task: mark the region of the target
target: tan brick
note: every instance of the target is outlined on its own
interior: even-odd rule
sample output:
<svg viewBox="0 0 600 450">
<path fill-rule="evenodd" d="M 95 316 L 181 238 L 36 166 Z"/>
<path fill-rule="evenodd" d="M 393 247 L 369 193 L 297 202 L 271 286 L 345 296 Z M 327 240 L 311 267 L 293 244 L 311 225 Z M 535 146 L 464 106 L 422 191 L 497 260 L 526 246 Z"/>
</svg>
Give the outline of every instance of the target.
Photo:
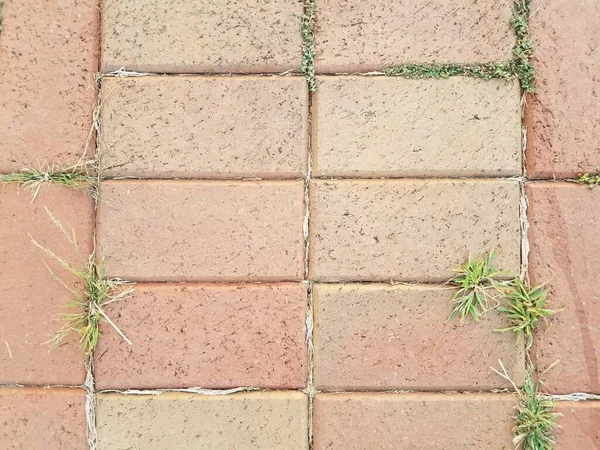
<svg viewBox="0 0 600 450">
<path fill-rule="evenodd" d="M 556 429 L 557 439 L 557 448 L 561 450 L 597 450 L 600 446 L 600 401 L 565 402 L 556 402 L 554 411 L 560 414 L 557 421 L 560 427 Z"/>
<path fill-rule="evenodd" d="M 438 80 L 408 80 L 400 78 L 374 77 L 330 77 L 319 79 L 319 88 L 312 110 L 317 111 L 313 134 L 313 169 L 316 176 L 368 177 L 411 176 L 511 176 L 521 174 L 521 129 L 520 90 L 518 83 L 498 80 L 487 81 L 467 78 L 457 78 Z"/>
<path fill-rule="evenodd" d="M 387 281 L 391 279 L 402 281 L 445 281 L 453 275 L 452 270 L 464 263 L 470 253 L 477 257 L 489 249 L 498 249 L 497 265 L 513 274 L 518 273 L 520 257 L 519 188 L 517 181 L 467 180 L 347 180 L 329 181 L 318 180 L 311 182 L 310 257 L 310 277 L 320 281 Z"/>
<path fill-rule="evenodd" d="M 103 151 L 102 164 L 104 176 L 123 176 L 161 178 L 175 177 L 190 178 L 300 178 L 306 174 L 308 137 L 308 93 L 305 79 L 297 77 L 282 78 L 194 77 L 151 77 L 105 79 L 103 83 L 102 134 L 101 147 Z"/>
<path fill-rule="evenodd" d="M 103 10 L 102 70 L 106 72 L 122 68 L 144 72 L 203 73 L 241 73 L 282 72 L 299 67 L 301 62 L 301 45 L 300 22 L 303 11 L 303 0 L 230 0 L 215 2 L 193 2 L 179 0 L 167 3 L 156 0 L 105 0 Z"/>
<path fill-rule="evenodd" d="M 600 394 L 600 295 L 597 287 L 600 276 L 600 223 L 600 190 L 567 183 L 544 182 L 528 184 L 527 189 L 529 204 L 530 240 L 531 248 L 529 269 L 532 282 L 536 283 L 549 282 L 551 309 L 564 309 L 552 317 L 552 325 L 547 329 L 543 325 L 536 335 L 536 351 L 541 368 L 547 368 L 558 360 L 561 361 L 543 375 L 548 391 L 555 393 L 591 392 Z"/>
<path fill-rule="evenodd" d="M 87 449 L 86 432 L 85 397 L 85 391 L 81 389 L 6 388 L 0 388 L 0 448 L 5 449 L 16 449 L 39 450 Z"/>
<path fill-rule="evenodd" d="M 512 431 L 516 398 L 507 394 L 382 394 L 367 393 L 363 394 L 318 394 L 315 399 L 314 414 L 314 450 L 334 449 L 355 450 L 370 449 L 374 450 L 395 449 L 484 449 L 513 450 Z"/>
<path fill-rule="evenodd" d="M 600 89 L 600 80 L 597 75 L 600 70 L 600 60 L 597 49 L 600 45 L 600 3 L 596 0 L 586 0 L 575 2 L 567 0 L 556 0 L 549 2 L 541 0 L 533 0 L 530 27 L 535 46 L 534 59 L 537 81 L 537 91 L 527 99 L 526 121 L 528 134 L 527 145 L 528 155 L 527 159 L 529 173 L 533 178 L 572 177 L 582 172 L 591 172 L 600 168 L 600 106 L 596 94 Z"/>
<path fill-rule="evenodd" d="M 425 3 L 378 0 L 366 2 L 350 2 L 346 0 L 317 0 L 318 11 L 316 33 L 316 66 L 318 73 L 359 72 L 382 70 L 395 64 L 432 62 L 443 63 L 479 63 L 510 60 L 515 38 L 510 26 L 511 9 L 513 4 L 511 0 L 438 0 Z"/>
<path fill-rule="evenodd" d="M 304 241 L 303 237 L 304 193 L 302 181 L 242 181 L 232 182 L 210 181 L 111 181 L 101 183 L 98 213 L 98 231 L 99 255 L 106 263 L 109 275 L 136 281 L 289 281 L 302 279 L 304 266 Z"/>
<path fill-rule="evenodd" d="M 201 386 L 205 388 L 231 388 L 241 386 L 254 386 L 264 388 L 302 388 L 306 386 L 307 360 L 305 321 L 307 300 L 306 287 L 302 284 L 288 284 L 212 285 L 137 284 L 131 298 L 108 306 L 106 312 L 133 343 L 129 346 L 113 328 L 105 324 L 96 354 L 96 385 L 98 389 L 117 388 L 171 388 Z"/>
<path fill-rule="evenodd" d="M 525 375 L 525 358 L 523 344 L 515 346 L 514 335 L 507 333 L 502 334 L 492 331 L 509 325 L 498 313 L 490 312 L 482 322 L 460 324 L 459 320 L 446 321 L 450 310 L 449 301 L 454 290 L 437 286 L 403 286 L 346 284 L 342 285 L 314 285 L 313 292 L 315 315 L 314 345 L 315 349 L 315 384 L 319 390 L 392 390 L 489 390 L 497 388 L 511 388 L 510 384 L 493 372 L 489 367 L 498 365 L 500 359 L 515 380 L 523 380 Z"/>
<path fill-rule="evenodd" d="M 147 449 L 219 449 L 254 450 L 263 449 L 308 450 L 307 424 L 308 404 L 306 396 L 302 393 L 280 391 L 248 393 L 221 396 L 207 396 L 179 393 L 164 394 L 157 396 L 102 394 L 98 396 L 97 426 L 98 430 L 98 449 L 132 448 Z"/>
<path fill-rule="evenodd" d="M 76 277 L 31 242 L 32 238 L 70 263 L 77 269 L 83 269 L 92 250 L 92 239 L 94 223 L 93 202 L 89 196 L 66 187 L 52 186 L 43 186 L 34 202 L 30 198 L 29 194 L 10 184 L 0 189 L 0 324 L 0 383 L 13 383 L 42 385 L 51 384 L 80 385 L 85 381 L 85 370 L 81 353 L 75 338 L 66 340 L 61 346 L 53 349 L 48 342 L 60 328 L 59 315 L 75 311 L 66 306 L 73 301 L 73 295 L 67 289 L 54 279 L 45 264 L 70 288 L 82 290 L 83 286 Z M 79 244 L 78 253 L 71 245 L 46 212 L 46 208 L 58 219 L 69 232 L 73 229 Z"/>
<path fill-rule="evenodd" d="M 98 0 L 63 0 L 59 2 L 40 0 L 6 1 L 3 8 L 3 27 L 0 40 L 0 173 L 17 171 L 25 167 L 37 168 L 45 164 L 72 165 L 84 154 L 92 122 L 92 113 L 95 101 L 95 85 L 94 74 L 97 70 L 99 51 L 99 21 Z"/>
</svg>

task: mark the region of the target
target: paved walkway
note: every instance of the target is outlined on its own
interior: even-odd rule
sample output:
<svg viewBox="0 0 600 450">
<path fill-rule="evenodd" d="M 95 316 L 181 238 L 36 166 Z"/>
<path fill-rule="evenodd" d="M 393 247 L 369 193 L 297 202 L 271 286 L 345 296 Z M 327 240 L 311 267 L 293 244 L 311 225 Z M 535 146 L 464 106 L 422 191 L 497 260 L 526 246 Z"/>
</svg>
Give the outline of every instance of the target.
<svg viewBox="0 0 600 450">
<path fill-rule="evenodd" d="M 73 1 L 5 0 L 0 38 L 0 174 L 53 164 L 63 168 L 101 154 L 98 200 L 65 186 L 44 185 L 35 199 L 11 183 L 0 192 L 0 449 L 435 449 L 510 449 L 517 401 L 510 383 L 491 370 L 501 360 L 516 384 L 524 384 L 527 352 L 510 334 L 491 331 L 507 325 L 501 315 L 491 314 L 479 323 L 447 321 L 452 290 L 443 284 L 466 259 L 496 248 L 498 265 L 513 277 L 526 272 L 534 284 L 548 281 L 552 306 L 564 310 L 537 334 L 533 351 L 542 369 L 554 365 L 544 376 L 548 394 L 600 394 L 600 190 L 566 181 L 600 168 L 600 50 L 600 6 L 596 0 L 533 2 L 531 22 L 538 91 L 523 98 L 518 80 L 465 78 L 415 79 L 383 76 L 382 71 L 398 63 L 502 63 L 511 59 L 515 38 L 510 22 L 514 4 L 508 0 L 464 0 L 420 2 L 316 0 L 316 93 L 302 75 L 302 0 L 229 0 L 206 2 L 139 0 Z M 47 342 L 61 326 L 56 319 L 82 282 L 30 243 L 31 237 L 80 270 L 93 250 L 108 276 L 135 282 L 130 298 L 107 305 L 105 311 L 131 345 L 106 321 L 88 371 L 75 338 L 50 351 Z M 558 449 L 600 449 L 600 401 L 557 397 Z M 56 219 L 78 240 L 76 250 L 56 225 Z M 66 284 L 57 283 L 45 264 Z"/>
</svg>

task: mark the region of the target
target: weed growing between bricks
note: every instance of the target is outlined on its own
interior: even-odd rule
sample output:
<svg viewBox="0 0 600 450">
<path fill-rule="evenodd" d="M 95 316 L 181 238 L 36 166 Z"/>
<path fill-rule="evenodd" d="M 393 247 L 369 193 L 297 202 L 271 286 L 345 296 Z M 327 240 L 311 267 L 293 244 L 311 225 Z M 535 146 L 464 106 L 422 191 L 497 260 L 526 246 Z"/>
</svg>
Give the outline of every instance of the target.
<svg viewBox="0 0 600 450">
<path fill-rule="evenodd" d="M 514 444 L 526 450 L 548 450 L 553 448 L 555 442 L 552 432 L 556 425 L 557 414 L 553 412 L 554 406 L 552 400 L 540 394 L 539 389 L 541 382 L 538 369 L 534 367 L 530 353 L 533 342 L 533 336 L 541 320 L 547 321 L 547 317 L 558 312 L 547 308 L 547 292 L 542 285 L 531 286 L 520 278 L 504 281 L 498 278 L 507 273 L 497 269 L 494 263 L 495 251 L 491 250 L 487 255 L 474 260 L 469 256 L 467 263 L 455 271 L 457 275 L 448 282 L 460 288 L 452 295 L 451 302 L 454 307 L 447 320 L 459 315 L 462 321 L 471 316 L 476 322 L 490 310 L 495 309 L 506 316 L 510 323 L 508 327 L 493 330 L 497 332 L 513 331 L 518 345 L 522 338 L 525 342 L 527 375 L 522 389 L 519 389 L 510 377 L 501 361 L 499 362 L 502 372 L 492 369 L 512 384 L 519 397 L 519 403 L 514 431 Z"/>
<path fill-rule="evenodd" d="M 574 180 L 575 182 L 588 185 L 592 190 L 596 186 L 600 185 L 600 171 L 595 173 L 589 174 L 591 173 L 586 173 L 580 174 L 576 180 Z"/>
<path fill-rule="evenodd" d="M 432 78 L 447 78 L 453 76 L 461 76 L 478 78 L 489 80 L 494 78 L 507 79 L 519 78 L 522 89 L 526 92 L 535 92 L 535 73 L 533 64 L 531 60 L 533 53 L 533 42 L 530 36 L 528 22 L 530 11 L 530 0 L 515 0 L 511 25 L 516 35 L 516 41 L 512 53 L 513 59 L 508 62 L 494 62 L 482 64 L 470 64 L 466 65 L 456 64 L 414 64 L 408 63 L 388 68 L 384 73 L 389 76 L 398 76 L 411 79 Z"/>
<path fill-rule="evenodd" d="M 304 13 L 301 22 L 302 48 L 302 60 L 301 71 L 306 78 L 310 92 L 315 92 L 317 88 L 315 78 L 315 69 L 314 65 L 315 49 L 314 28 L 316 13 L 316 4 L 314 0 L 306 0 Z"/>
</svg>

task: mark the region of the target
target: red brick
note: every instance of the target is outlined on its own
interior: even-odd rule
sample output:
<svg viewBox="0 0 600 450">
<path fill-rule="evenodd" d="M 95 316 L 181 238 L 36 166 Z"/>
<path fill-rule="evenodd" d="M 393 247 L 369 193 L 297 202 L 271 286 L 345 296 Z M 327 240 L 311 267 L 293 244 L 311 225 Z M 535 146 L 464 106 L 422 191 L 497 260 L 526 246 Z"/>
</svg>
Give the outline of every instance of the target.
<svg viewBox="0 0 600 450">
<path fill-rule="evenodd" d="M 506 450 L 513 449 L 512 432 L 516 399 L 509 394 L 388 394 L 363 393 L 359 394 L 317 394 L 314 406 L 314 449 L 374 450 L 395 449 L 441 449 L 446 450 L 461 449 L 491 449 Z"/>
<path fill-rule="evenodd" d="M 531 245 L 530 262 L 530 275 L 533 283 L 549 282 L 551 309 L 565 309 L 553 317 L 551 327 L 546 331 L 544 326 L 536 336 L 540 367 L 544 368 L 560 360 L 554 368 L 545 373 L 544 377 L 548 390 L 553 393 L 593 392 L 600 393 L 600 296 L 598 292 L 598 281 L 600 277 L 600 261 L 597 257 L 600 253 L 600 190 L 569 183 L 543 182 L 528 184 L 527 189 L 529 203 L 530 241 Z"/>
<path fill-rule="evenodd" d="M 498 250 L 498 266 L 514 274 L 518 273 L 520 260 L 519 187 L 517 181 L 465 180 L 346 180 L 328 181 L 320 180 L 311 182 L 310 257 L 310 278 L 320 281 L 446 281 L 453 275 L 452 270 L 464 263 L 470 253 L 477 256 L 493 248 Z"/>
<path fill-rule="evenodd" d="M 81 389 L 4 388 L 0 388 L 0 448 L 7 449 L 47 450 L 80 449 L 87 449 L 86 434 L 85 391 Z"/>
<path fill-rule="evenodd" d="M 131 298 L 108 306 L 106 312 L 133 343 L 129 346 L 113 328 L 103 324 L 102 335 L 96 355 L 96 385 L 98 389 L 117 388 L 171 388 L 201 386 L 207 388 L 228 388 L 242 386 L 254 386 L 264 388 L 301 388 L 306 386 L 307 360 L 305 323 L 307 299 L 305 285 L 299 284 L 249 285 L 136 285 Z"/>
<path fill-rule="evenodd" d="M 318 73 L 361 72 L 385 69 L 395 64 L 432 62 L 443 63 L 479 63 L 510 60 L 515 38 L 510 28 L 510 20 L 513 2 L 509 0 L 436 0 L 425 3 L 379 0 L 364 2 L 351 2 L 347 0 L 317 0 L 316 52 L 316 68 Z"/>
<path fill-rule="evenodd" d="M 175 177 L 192 178 L 300 178 L 306 174 L 308 138 L 308 94 L 306 81 L 299 77 L 152 77 L 107 78 L 103 81 L 102 136 L 101 142 L 103 175 L 113 177 L 138 177 L 161 178 Z"/>
<path fill-rule="evenodd" d="M 437 286 L 403 286 L 347 284 L 343 285 L 324 285 L 314 284 L 313 296 L 315 315 L 314 345 L 315 349 L 315 385 L 322 390 L 471 390 L 487 390 L 512 387 L 489 368 L 497 365 L 501 359 L 514 380 L 523 380 L 525 376 L 525 358 L 523 344 L 515 346 L 514 336 L 508 333 L 500 334 L 492 330 L 509 326 L 498 313 L 491 312 L 479 323 L 467 322 L 461 325 L 459 320 L 446 321 L 450 310 L 449 301 L 454 290 Z"/>
<path fill-rule="evenodd" d="M 98 450 L 107 450 L 131 448 L 140 449 L 210 449 L 269 450 L 273 449 L 308 450 L 308 399 L 302 392 L 272 391 L 268 392 L 247 392 L 230 395 L 198 395 L 187 393 L 167 393 L 156 396 L 103 394 L 98 395 L 97 427 L 98 431 Z"/>
<path fill-rule="evenodd" d="M 98 230 L 99 256 L 106 264 L 109 275 L 135 281 L 290 281 L 303 279 L 304 259 L 303 218 L 304 214 L 304 191 L 302 181 L 255 182 L 251 181 L 111 181 L 101 183 L 98 213 Z"/>
<path fill-rule="evenodd" d="M 301 62 L 301 40 L 300 25 L 304 0 L 230 0 L 214 2 L 200 2 L 177 0 L 167 3 L 158 2 L 154 0 L 108 0 L 103 2 L 103 16 L 102 71 L 118 70 L 122 67 L 143 72 L 172 73 L 245 73 L 282 72 L 300 67 Z"/>
<path fill-rule="evenodd" d="M 313 102 L 313 171 L 316 176 L 377 177 L 509 176 L 521 174 L 521 126 L 520 89 L 516 81 L 470 79 L 458 77 L 440 80 L 412 80 L 384 77 L 323 77 L 318 79 L 319 89 Z"/>
<path fill-rule="evenodd" d="M 562 415 L 558 417 L 558 423 L 560 427 L 556 429 L 557 439 L 557 448 L 561 450 L 597 450 L 600 446 L 600 402 L 596 401 L 566 402 L 563 401 L 555 403 L 554 411 Z"/>
<path fill-rule="evenodd" d="M 74 164 L 84 153 L 92 123 L 92 113 L 95 101 L 95 84 L 94 75 L 98 67 L 99 43 L 99 19 L 98 0 L 65 0 L 59 1 L 28 0 L 3 2 L 3 29 L 0 35 L 0 137 L 0 173 L 16 171 L 26 167 L 37 168 L 48 163 L 63 165 Z"/>
<path fill-rule="evenodd" d="M 600 80 L 596 75 L 600 70 L 600 60 L 596 50 L 600 44 L 600 4 L 595 0 L 572 2 L 568 0 L 557 0 L 550 2 L 535 0 L 531 2 L 533 13 L 530 20 L 530 27 L 535 46 L 534 58 L 537 80 L 537 93 L 529 97 L 527 103 L 528 167 L 529 175 L 535 178 L 572 177 L 582 172 L 592 172 L 600 167 L 600 104 L 593 93 L 600 89 Z"/>
<path fill-rule="evenodd" d="M 93 201 L 85 194 L 65 187 L 44 186 L 33 203 L 26 192 L 9 185 L 0 190 L 0 209 L 2 213 L 0 223 L 0 383 L 14 383 L 44 385 L 49 384 L 81 385 L 85 378 L 85 369 L 76 338 L 66 340 L 62 346 L 52 349 L 48 342 L 60 328 L 59 315 L 74 311 L 66 307 L 73 299 L 72 294 L 53 278 L 44 263 L 69 287 L 83 289 L 78 279 L 71 273 L 33 244 L 29 236 L 70 263 L 77 269 L 83 269 L 92 250 L 92 237 L 94 224 Z M 45 207 L 69 230 L 73 229 L 79 244 L 79 253 L 72 246 L 46 213 Z"/>
</svg>

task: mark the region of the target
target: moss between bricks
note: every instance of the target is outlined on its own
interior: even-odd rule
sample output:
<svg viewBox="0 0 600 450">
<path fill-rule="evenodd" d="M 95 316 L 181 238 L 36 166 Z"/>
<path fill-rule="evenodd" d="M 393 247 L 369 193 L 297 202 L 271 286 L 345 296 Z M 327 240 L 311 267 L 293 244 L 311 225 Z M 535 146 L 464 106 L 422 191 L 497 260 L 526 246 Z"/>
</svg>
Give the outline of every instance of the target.
<svg viewBox="0 0 600 450">
<path fill-rule="evenodd" d="M 306 0 L 304 12 L 301 23 L 302 47 L 302 61 L 301 70 L 306 78 L 310 92 L 315 92 L 316 90 L 315 72 L 314 61 L 315 51 L 314 28 L 316 13 L 316 4 L 314 0 Z"/>
<path fill-rule="evenodd" d="M 576 180 L 575 181 L 579 183 L 588 185 L 591 189 L 599 185 L 600 185 L 600 170 L 599 172 L 590 174 L 591 173 L 586 173 L 580 174 Z"/>
<path fill-rule="evenodd" d="M 529 31 L 528 19 L 530 12 L 530 0 L 515 0 L 513 14 L 510 24 L 516 35 L 516 42 L 512 52 L 513 58 L 510 62 L 493 62 L 489 63 L 464 65 L 458 64 L 413 64 L 409 63 L 391 67 L 384 72 L 389 76 L 398 76 L 411 79 L 428 78 L 447 78 L 453 76 L 462 76 L 479 78 L 487 80 L 495 78 L 506 79 L 518 78 L 522 88 L 526 92 L 535 92 L 535 71 L 531 60 L 533 53 L 533 44 Z"/>
</svg>

